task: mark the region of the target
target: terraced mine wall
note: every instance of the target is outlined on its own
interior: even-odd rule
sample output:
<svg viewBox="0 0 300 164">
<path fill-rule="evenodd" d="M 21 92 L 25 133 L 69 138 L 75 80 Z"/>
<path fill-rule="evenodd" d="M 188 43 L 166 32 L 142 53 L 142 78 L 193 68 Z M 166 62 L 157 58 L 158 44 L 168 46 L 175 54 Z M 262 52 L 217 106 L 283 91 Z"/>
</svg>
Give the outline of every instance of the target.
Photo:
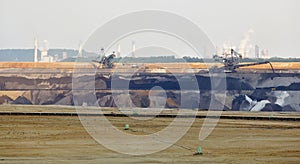
<svg viewBox="0 0 300 164">
<path fill-rule="evenodd" d="M 222 105 L 222 110 L 261 111 L 300 111 L 300 73 L 297 71 L 278 71 L 274 73 L 270 71 L 247 71 L 245 70 L 234 73 L 226 73 L 226 78 L 220 78 L 218 73 L 209 73 L 202 71 L 195 73 L 185 73 L 171 74 L 166 72 L 161 73 L 141 72 L 133 74 L 119 73 L 112 73 L 108 71 L 96 72 L 84 70 L 76 75 L 76 79 L 80 79 L 74 81 L 74 75 L 73 70 L 64 69 L 18 68 L 8 68 L 0 70 L 0 104 L 20 104 L 59 105 L 100 106 L 105 107 L 141 107 L 143 108 L 154 107 L 199 109 L 202 110 L 213 109 L 210 102 L 218 103 Z M 220 82 L 212 88 L 211 78 L 213 78 Z M 81 91 L 74 94 L 74 89 Z M 181 87 L 183 82 L 186 87 Z M 195 79 L 191 80 L 192 75 Z M 198 86 L 195 88 L 195 82 Z"/>
</svg>

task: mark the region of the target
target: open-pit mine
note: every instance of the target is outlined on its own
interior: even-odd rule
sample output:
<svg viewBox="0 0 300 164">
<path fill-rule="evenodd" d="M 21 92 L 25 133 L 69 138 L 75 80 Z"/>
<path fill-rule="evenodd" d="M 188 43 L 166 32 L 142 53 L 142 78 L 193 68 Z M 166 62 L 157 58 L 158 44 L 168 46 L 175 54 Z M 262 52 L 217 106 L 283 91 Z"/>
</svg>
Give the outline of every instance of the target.
<svg viewBox="0 0 300 164">
<path fill-rule="evenodd" d="M 133 163 L 228 163 L 299 163 L 300 145 L 300 113 L 299 97 L 300 93 L 300 63 L 272 63 L 273 70 L 267 65 L 260 65 L 241 68 L 233 72 L 216 71 L 215 64 L 191 63 L 169 63 L 139 64 L 133 63 L 115 64 L 115 68 L 102 68 L 100 64 L 90 63 L 49 63 L 12 63 L 0 63 L 0 162 L 9 163 L 49 163 L 74 162 L 91 163 Z M 132 156 L 112 151 L 98 142 L 86 127 L 106 127 L 92 122 L 105 118 L 120 132 L 134 136 L 145 136 L 161 131 L 175 121 L 175 116 L 182 124 L 177 125 L 179 129 L 186 128 L 183 124 L 190 119 L 195 118 L 183 137 L 166 149 L 148 155 Z M 133 144 L 114 141 L 120 136 L 101 133 L 107 136 L 117 146 L 123 144 L 134 150 Z M 213 128 L 214 129 L 205 140 L 199 140 L 200 130 Z M 215 127 L 206 120 L 217 120 Z M 86 119 L 93 121 L 86 124 L 82 123 Z M 171 134 L 178 135 L 176 130 Z"/>
<path fill-rule="evenodd" d="M 269 65 L 262 65 L 246 67 L 239 69 L 235 72 L 226 73 L 210 71 L 215 65 L 211 64 L 195 63 L 166 63 L 144 64 L 116 64 L 115 68 L 108 69 L 100 67 L 94 63 L 35 63 L 25 62 L 23 63 L 0 63 L 0 104 L 18 104 L 49 105 L 66 105 L 112 107 L 117 107 L 116 101 L 124 107 L 133 107 L 150 108 L 159 105 L 163 108 L 180 108 L 205 110 L 209 109 L 213 110 L 210 102 L 221 103 L 217 106 L 222 106 L 222 110 L 247 111 L 262 111 L 295 112 L 300 111 L 299 97 L 300 95 L 300 63 L 273 63 L 274 70 L 270 69 Z M 163 106 L 152 101 L 154 96 L 158 100 L 162 100 Z"/>
</svg>

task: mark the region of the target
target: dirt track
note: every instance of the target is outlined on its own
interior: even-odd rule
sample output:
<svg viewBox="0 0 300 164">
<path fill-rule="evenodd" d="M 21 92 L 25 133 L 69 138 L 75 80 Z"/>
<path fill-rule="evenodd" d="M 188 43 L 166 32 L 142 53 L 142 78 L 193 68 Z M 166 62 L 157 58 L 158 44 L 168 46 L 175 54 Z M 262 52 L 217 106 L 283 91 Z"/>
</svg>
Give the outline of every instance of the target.
<svg viewBox="0 0 300 164">
<path fill-rule="evenodd" d="M 89 162 L 114 163 L 120 162 L 147 163 L 174 162 L 191 163 L 207 162 L 214 163 L 299 163 L 300 159 L 300 122 L 290 121 L 291 122 L 275 121 L 239 120 L 221 120 L 210 136 L 204 141 L 200 142 L 197 138 L 204 119 L 197 119 L 186 135 L 174 145 L 164 151 L 149 155 L 139 156 L 134 156 L 124 155 L 108 150 L 94 140 L 87 133 L 81 124 L 77 116 L 11 116 L 7 115 L 0 117 L 0 162 L 27 163 L 48 161 L 53 163 L 62 162 L 80 162 L 85 163 Z M 122 130 L 125 124 L 129 123 L 132 130 L 130 133 L 138 135 L 145 133 L 152 133 L 168 125 L 172 120 L 172 118 L 157 118 L 147 121 L 138 121 L 123 117 L 109 117 L 108 119 L 117 127 Z M 203 156 L 192 156 L 198 146 L 202 146 L 203 152 Z"/>
<path fill-rule="evenodd" d="M 44 62 L 35 63 L 33 62 L 0 62 L 0 69 L 11 68 L 37 68 L 58 69 L 73 69 L 74 67 L 77 69 L 87 68 L 91 68 L 94 69 L 95 67 L 95 63 L 91 63 L 83 62 L 82 63 L 76 62 L 50 62 L 52 63 Z M 145 66 L 151 69 L 164 68 L 168 68 L 170 69 L 175 68 L 180 69 L 184 68 L 203 69 L 207 69 L 208 67 L 215 66 L 217 64 L 210 63 L 154 63 L 149 63 L 145 64 L 139 64 L 137 65 Z M 299 70 L 300 66 L 300 62 L 272 62 L 274 69 L 287 70 L 293 69 L 295 70 Z M 240 69 L 270 69 L 270 66 L 267 64 L 262 64 L 264 65 L 259 65 L 246 67 Z M 131 68 L 132 63 L 124 66 L 124 65 L 120 63 L 115 63 L 117 69 L 126 69 Z M 221 66 L 222 65 L 218 64 L 217 65 Z"/>
</svg>

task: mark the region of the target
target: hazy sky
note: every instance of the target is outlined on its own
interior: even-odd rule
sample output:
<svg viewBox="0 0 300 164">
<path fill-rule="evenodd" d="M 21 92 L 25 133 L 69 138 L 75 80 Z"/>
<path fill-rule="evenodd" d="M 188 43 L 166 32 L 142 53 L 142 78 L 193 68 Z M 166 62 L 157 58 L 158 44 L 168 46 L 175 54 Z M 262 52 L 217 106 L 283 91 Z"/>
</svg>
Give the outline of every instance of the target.
<svg viewBox="0 0 300 164">
<path fill-rule="evenodd" d="M 294 57 L 300 57 L 300 0 L 207 0 L 203 1 L 199 0 L 101 0 L 84 0 L 86 1 L 65 0 L 0 0 L 0 48 L 33 48 L 33 37 L 36 35 L 40 42 L 45 39 L 49 41 L 51 48 L 70 48 L 77 49 L 80 41 L 86 39 L 97 27 L 115 17 L 129 12 L 147 9 L 155 9 L 173 12 L 185 17 L 191 20 L 204 30 L 209 36 L 215 45 L 222 46 L 225 41 L 238 45 L 249 29 L 253 29 L 254 33 L 250 36 L 252 44 L 256 44 L 263 48 L 268 49 L 271 56 Z"/>
</svg>

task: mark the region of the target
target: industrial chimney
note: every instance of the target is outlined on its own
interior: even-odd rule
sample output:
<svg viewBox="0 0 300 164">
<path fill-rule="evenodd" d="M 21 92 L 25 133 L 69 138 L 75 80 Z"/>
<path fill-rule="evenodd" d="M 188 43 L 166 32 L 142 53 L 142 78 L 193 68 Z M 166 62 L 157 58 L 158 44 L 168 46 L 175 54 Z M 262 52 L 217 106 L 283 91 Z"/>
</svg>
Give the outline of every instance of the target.
<svg viewBox="0 0 300 164">
<path fill-rule="evenodd" d="M 36 36 L 34 39 L 34 62 L 38 62 L 38 44 Z"/>
</svg>

